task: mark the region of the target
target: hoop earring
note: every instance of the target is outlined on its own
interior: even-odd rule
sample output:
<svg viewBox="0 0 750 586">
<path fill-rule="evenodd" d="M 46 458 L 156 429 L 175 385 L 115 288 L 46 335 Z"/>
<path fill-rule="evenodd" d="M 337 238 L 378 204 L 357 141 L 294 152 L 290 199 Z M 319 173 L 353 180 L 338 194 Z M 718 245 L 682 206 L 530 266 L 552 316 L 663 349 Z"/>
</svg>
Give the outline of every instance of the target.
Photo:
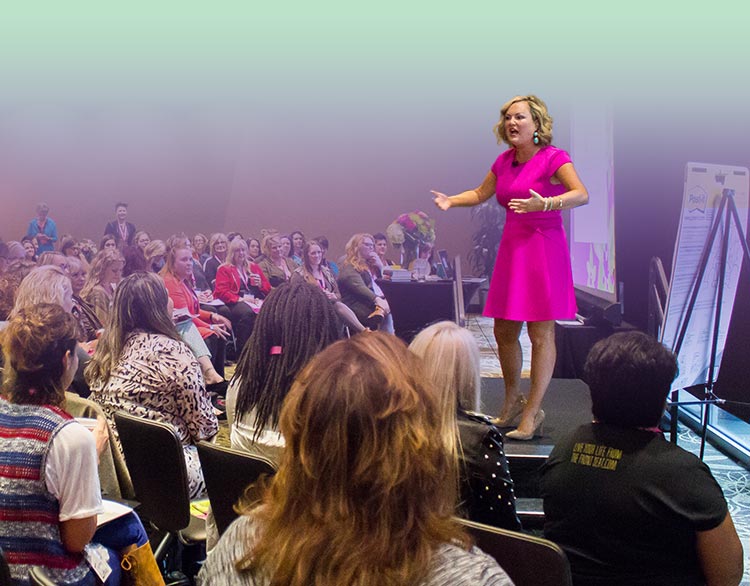
<svg viewBox="0 0 750 586">
<path fill-rule="evenodd" d="M 536 145 L 538 145 L 540 141 L 538 133 L 538 131 L 535 131 L 533 135 L 533 143 Z"/>
</svg>

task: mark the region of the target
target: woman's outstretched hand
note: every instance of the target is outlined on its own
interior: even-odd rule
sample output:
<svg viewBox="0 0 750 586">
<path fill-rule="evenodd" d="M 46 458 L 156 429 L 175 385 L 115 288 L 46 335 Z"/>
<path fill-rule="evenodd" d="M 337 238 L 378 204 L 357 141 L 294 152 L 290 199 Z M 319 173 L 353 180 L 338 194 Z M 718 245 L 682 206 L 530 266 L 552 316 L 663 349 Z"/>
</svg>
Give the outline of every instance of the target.
<svg viewBox="0 0 750 586">
<path fill-rule="evenodd" d="M 517 213 L 525 213 L 538 211 L 542 211 L 544 208 L 544 198 L 534 190 L 530 189 L 529 192 L 532 196 L 527 199 L 511 199 L 508 205 L 509 209 Z"/>
<path fill-rule="evenodd" d="M 444 211 L 448 210 L 451 206 L 450 198 L 443 193 L 436 191 L 432 190 L 430 191 L 433 195 L 433 201 L 437 207 Z"/>
</svg>

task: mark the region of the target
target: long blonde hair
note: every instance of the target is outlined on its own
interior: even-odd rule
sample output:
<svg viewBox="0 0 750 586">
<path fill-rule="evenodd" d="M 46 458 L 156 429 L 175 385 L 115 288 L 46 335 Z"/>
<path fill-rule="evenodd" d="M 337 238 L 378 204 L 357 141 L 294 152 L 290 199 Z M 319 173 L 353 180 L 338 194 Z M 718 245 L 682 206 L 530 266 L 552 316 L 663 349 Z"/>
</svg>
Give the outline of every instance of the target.
<svg viewBox="0 0 750 586">
<path fill-rule="evenodd" d="M 455 542 L 468 546 L 469 538 L 452 518 L 456 505 L 456 467 L 438 439 L 440 430 L 440 415 L 433 391 L 424 376 L 419 361 L 396 337 L 374 332 L 334 343 L 315 357 L 298 376 L 281 410 L 280 429 L 286 441 L 279 470 L 265 494 L 263 505 L 248 512 L 259 524 L 259 537 L 236 567 L 269 577 L 272 586 L 325 586 L 336 584 L 356 586 L 417 584 L 427 576 L 435 551 L 441 544 Z"/>
<path fill-rule="evenodd" d="M 124 258 L 121 252 L 116 249 L 102 249 L 97 253 L 92 262 L 91 267 L 88 273 L 86 282 L 80 293 L 80 297 L 84 298 L 88 297 L 91 292 L 96 286 L 100 285 L 105 272 L 108 267 L 116 262 L 120 262 L 124 263 Z"/>
<path fill-rule="evenodd" d="M 422 359 L 426 374 L 430 379 L 437 394 L 437 399 L 441 407 L 442 435 L 449 451 L 457 455 L 460 448 L 456 414 L 458 408 L 478 412 L 480 392 L 481 377 L 479 349 L 471 333 L 452 322 L 444 321 L 432 325 L 420 332 L 410 344 L 409 349 Z"/>
<path fill-rule="evenodd" d="M 359 248 L 364 239 L 367 238 L 374 240 L 373 236 L 368 233 L 359 233 L 353 235 L 346 244 L 345 251 L 345 258 L 344 263 L 350 265 L 360 272 L 369 270 L 365 262 L 362 261 L 359 256 Z"/>
<path fill-rule="evenodd" d="M 229 244 L 226 258 L 222 265 L 227 266 L 234 266 L 234 255 L 237 250 L 244 247 L 244 248 L 247 253 L 248 246 L 245 240 L 241 238 L 234 238 Z M 249 266 L 246 258 L 244 269 L 247 270 Z"/>
</svg>

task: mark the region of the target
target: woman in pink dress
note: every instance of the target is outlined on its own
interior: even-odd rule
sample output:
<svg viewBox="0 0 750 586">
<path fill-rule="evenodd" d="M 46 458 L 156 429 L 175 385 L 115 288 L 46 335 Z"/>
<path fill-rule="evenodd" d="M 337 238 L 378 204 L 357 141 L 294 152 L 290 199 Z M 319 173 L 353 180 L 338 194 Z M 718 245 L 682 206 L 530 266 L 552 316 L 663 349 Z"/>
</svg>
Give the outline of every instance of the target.
<svg viewBox="0 0 750 586">
<path fill-rule="evenodd" d="M 545 420 L 541 403 L 553 373 L 556 355 L 553 323 L 558 319 L 573 319 L 576 309 L 569 254 L 560 211 L 586 204 L 589 197 L 566 152 L 552 146 L 552 120 L 543 101 L 532 95 L 515 97 L 503 105 L 495 131 L 499 143 L 504 141 L 510 148 L 499 155 L 480 187 L 451 196 L 433 190 L 435 204 L 443 210 L 480 204 L 496 194 L 499 203 L 507 209 L 506 221 L 483 315 L 495 318 L 494 330 L 506 391 L 503 408 L 495 423 L 500 426 L 517 425 L 517 429 L 506 434 L 509 439 L 530 440 Z M 528 333 L 532 344 L 530 393 L 527 401 L 520 391 L 522 356 L 519 336 L 524 320 L 528 325 Z"/>
</svg>

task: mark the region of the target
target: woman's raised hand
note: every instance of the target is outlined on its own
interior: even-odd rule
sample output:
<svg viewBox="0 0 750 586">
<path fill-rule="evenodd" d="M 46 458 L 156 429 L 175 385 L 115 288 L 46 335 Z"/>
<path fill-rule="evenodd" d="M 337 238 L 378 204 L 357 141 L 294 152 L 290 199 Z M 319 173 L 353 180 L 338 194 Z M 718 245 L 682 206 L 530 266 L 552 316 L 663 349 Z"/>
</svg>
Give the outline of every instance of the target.
<svg viewBox="0 0 750 586">
<path fill-rule="evenodd" d="M 429 192 L 433 194 L 433 201 L 437 207 L 444 211 L 448 210 L 452 205 L 449 197 L 443 193 L 436 191 L 432 190 Z"/>
<path fill-rule="evenodd" d="M 517 213 L 525 213 L 539 211 L 544 211 L 544 199 L 540 194 L 530 188 L 529 190 L 531 197 L 527 199 L 511 199 L 508 205 L 509 209 Z"/>
</svg>

